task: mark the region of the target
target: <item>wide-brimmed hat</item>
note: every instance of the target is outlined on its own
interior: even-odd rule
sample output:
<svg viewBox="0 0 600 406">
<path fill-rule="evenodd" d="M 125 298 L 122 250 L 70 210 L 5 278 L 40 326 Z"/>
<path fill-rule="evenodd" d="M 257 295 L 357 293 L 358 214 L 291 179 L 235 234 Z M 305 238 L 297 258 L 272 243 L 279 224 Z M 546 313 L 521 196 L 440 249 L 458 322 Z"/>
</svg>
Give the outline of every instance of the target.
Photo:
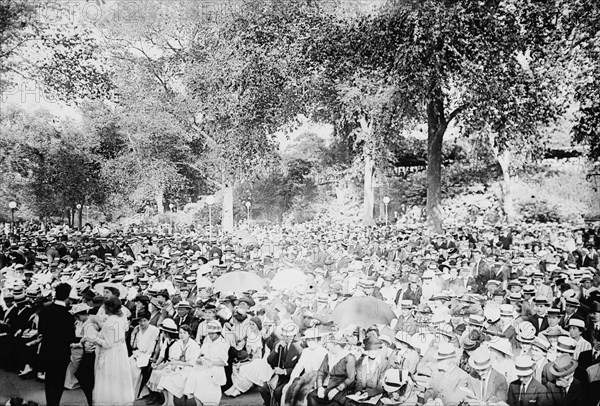
<svg viewBox="0 0 600 406">
<path fill-rule="evenodd" d="M 551 346 L 550 342 L 544 338 L 540 337 L 536 337 L 532 343 L 532 346 L 534 346 L 540 349 L 545 352 L 548 352 Z"/>
<path fill-rule="evenodd" d="M 534 304 L 539 305 L 550 306 L 550 304 L 548 300 L 545 296 L 539 296 L 533 299 Z"/>
<path fill-rule="evenodd" d="M 320 339 L 328 335 L 329 333 L 320 329 L 316 327 L 312 327 L 314 328 L 309 328 L 305 330 L 302 336 L 302 339 L 311 340 L 309 339 L 315 340 Z"/>
<path fill-rule="evenodd" d="M 442 360 L 454 358 L 456 357 L 456 349 L 454 345 L 450 343 L 443 342 L 439 344 L 436 354 L 434 356 L 435 359 L 439 361 Z"/>
<path fill-rule="evenodd" d="M 250 354 L 248 354 L 248 352 L 244 350 L 240 350 L 242 351 L 239 351 L 234 361 L 235 364 L 241 364 L 246 363 L 252 361 L 252 355 Z"/>
<path fill-rule="evenodd" d="M 216 320 L 212 320 L 207 323 L 207 333 L 219 333 L 222 331 L 222 327 L 220 323 Z"/>
<path fill-rule="evenodd" d="M 469 360 L 469 364 L 473 369 L 478 370 L 485 370 L 491 366 L 491 357 L 489 351 L 484 348 L 479 348 L 470 355 Z"/>
<path fill-rule="evenodd" d="M 389 369 L 384 373 L 383 386 L 384 390 L 389 393 L 395 392 L 399 390 L 408 383 L 410 379 L 408 371 L 399 369 Z"/>
<path fill-rule="evenodd" d="M 167 318 L 161 323 L 159 329 L 164 331 L 168 333 L 176 334 L 178 333 L 178 329 L 177 325 L 173 319 Z"/>
<path fill-rule="evenodd" d="M 76 304 L 71 308 L 70 313 L 73 315 L 75 315 L 83 313 L 87 313 L 91 308 L 90 306 L 84 303 L 78 303 L 80 304 Z"/>
<path fill-rule="evenodd" d="M 576 307 L 576 308 L 580 307 L 580 301 L 576 298 L 567 298 L 565 301 L 566 306 Z"/>
<path fill-rule="evenodd" d="M 500 306 L 500 315 L 503 316 L 508 317 L 512 317 L 514 314 L 514 306 L 511 304 L 503 304 L 501 305 Z"/>
<path fill-rule="evenodd" d="M 515 371 L 517 376 L 527 376 L 531 375 L 534 371 L 534 362 L 530 356 L 518 356 L 515 360 Z"/>
<path fill-rule="evenodd" d="M 567 336 L 560 336 L 557 343 L 556 347 L 557 351 L 563 352 L 569 354 L 574 354 L 576 349 L 577 342 L 572 338 Z"/>
<path fill-rule="evenodd" d="M 568 327 L 570 327 L 572 326 L 580 328 L 581 330 L 585 330 L 585 321 L 582 319 L 577 317 L 574 317 L 570 318 L 568 323 Z"/>
<path fill-rule="evenodd" d="M 182 300 L 175 306 L 177 309 L 182 308 L 192 309 L 192 305 L 187 301 Z"/>
<path fill-rule="evenodd" d="M 570 355 L 564 354 L 557 357 L 555 361 L 550 365 L 550 371 L 554 376 L 558 378 L 563 377 L 572 373 L 575 371 L 578 365 L 578 361 L 574 360 Z"/>
<path fill-rule="evenodd" d="M 481 316 L 477 315 L 470 315 L 468 319 L 467 320 L 467 324 L 478 327 L 483 327 L 485 322 L 485 318 Z"/>
<path fill-rule="evenodd" d="M 413 301 L 411 300 L 402 300 L 401 303 L 401 308 L 404 309 L 412 309 L 415 307 Z"/>
<path fill-rule="evenodd" d="M 536 330 L 532 323 L 526 321 L 521 323 L 517 327 L 517 340 L 524 343 L 532 343 L 536 335 Z"/>
<path fill-rule="evenodd" d="M 497 351 L 510 357 L 514 356 L 513 355 L 512 346 L 509 340 L 505 338 L 497 338 L 492 340 L 491 340 L 488 345 L 490 349 L 491 348 Z"/>
</svg>

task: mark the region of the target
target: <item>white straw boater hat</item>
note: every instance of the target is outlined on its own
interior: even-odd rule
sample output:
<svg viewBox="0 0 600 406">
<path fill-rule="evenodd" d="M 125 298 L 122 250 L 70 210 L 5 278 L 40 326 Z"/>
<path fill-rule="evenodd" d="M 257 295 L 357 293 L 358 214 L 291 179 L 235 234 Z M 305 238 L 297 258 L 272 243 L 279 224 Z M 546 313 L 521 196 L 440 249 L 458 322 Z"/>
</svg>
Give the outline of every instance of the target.
<svg viewBox="0 0 600 406">
<path fill-rule="evenodd" d="M 491 366 L 491 358 L 490 353 L 486 348 L 480 347 L 471 354 L 468 361 L 471 367 L 476 370 L 484 370 Z"/>
<path fill-rule="evenodd" d="M 527 376 L 531 375 L 534 371 L 534 362 L 530 356 L 520 356 L 515 359 L 515 365 L 516 375 L 520 377 L 523 376 Z"/>
<path fill-rule="evenodd" d="M 456 349 L 454 345 L 450 343 L 443 342 L 439 344 L 435 357 L 438 361 L 448 359 L 455 358 L 456 356 Z"/>
</svg>

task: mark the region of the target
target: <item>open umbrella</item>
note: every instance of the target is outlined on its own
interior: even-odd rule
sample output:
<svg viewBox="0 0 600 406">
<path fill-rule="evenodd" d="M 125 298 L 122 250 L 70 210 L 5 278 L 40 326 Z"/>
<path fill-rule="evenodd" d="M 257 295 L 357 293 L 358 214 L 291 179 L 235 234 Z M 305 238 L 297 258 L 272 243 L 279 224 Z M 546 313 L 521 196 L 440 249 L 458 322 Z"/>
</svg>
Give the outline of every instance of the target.
<svg viewBox="0 0 600 406">
<path fill-rule="evenodd" d="M 376 324 L 384 324 L 389 325 L 396 317 L 390 306 L 381 300 L 371 297 L 352 297 L 337 305 L 330 316 L 329 320 L 335 322 L 341 330 L 352 323 L 364 328 L 368 328 Z"/>
<path fill-rule="evenodd" d="M 306 284 L 307 278 L 306 274 L 300 270 L 294 269 L 287 269 L 279 272 L 275 275 L 271 282 L 271 286 L 276 290 L 296 289 L 297 287 L 302 286 Z"/>
<path fill-rule="evenodd" d="M 240 292 L 251 290 L 262 290 L 264 286 L 264 281 L 257 275 L 249 272 L 241 271 L 236 271 L 227 273 L 217 278 L 214 282 L 213 287 L 215 292 L 227 291 Z"/>
</svg>

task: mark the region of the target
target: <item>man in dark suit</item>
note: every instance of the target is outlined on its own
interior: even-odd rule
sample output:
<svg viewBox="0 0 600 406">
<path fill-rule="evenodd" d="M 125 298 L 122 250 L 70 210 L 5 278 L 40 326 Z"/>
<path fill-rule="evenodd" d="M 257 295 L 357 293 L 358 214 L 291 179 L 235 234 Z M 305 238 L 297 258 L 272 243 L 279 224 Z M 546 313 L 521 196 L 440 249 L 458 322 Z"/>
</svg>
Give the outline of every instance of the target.
<svg viewBox="0 0 600 406">
<path fill-rule="evenodd" d="M 544 297 L 536 297 L 534 300 L 534 314 L 527 320 L 532 323 L 536 329 L 536 335 L 542 331 L 546 330 L 549 326 L 547 318 L 547 312 L 549 308 L 549 304 L 548 300 Z"/>
<path fill-rule="evenodd" d="M 42 364 L 46 372 L 45 385 L 46 402 L 48 406 L 55 406 L 59 405 L 63 393 L 66 371 L 70 361 L 71 351 L 70 344 L 76 342 L 74 318 L 65 306 L 71 290 L 70 284 L 62 283 L 55 287 L 55 301 L 41 311 L 39 317 L 39 332 L 42 336 L 40 355 Z"/>
<path fill-rule="evenodd" d="M 554 406 L 582 406 L 584 400 L 583 391 L 583 387 L 580 381 L 573 377 L 578 365 L 577 361 L 565 354 L 558 357 L 552 366 L 551 371 L 556 378 L 555 382 L 549 382 L 547 386 L 549 394 Z"/>
<path fill-rule="evenodd" d="M 277 403 L 280 403 L 282 391 L 284 387 L 289 381 L 289 376 L 299 360 L 302 350 L 298 342 L 294 340 L 298 330 L 298 326 L 288 320 L 283 322 L 280 326 L 282 339 L 277 342 L 267 359 L 268 364 L 274 368 L 274 373 L 278 378 L 276 383 L 268 382 L 263 385 L 259 390 L 264 402 L 265 406 L 271 406 L 271 395 Z"/>
<path fill-rule="evenodd" d="M 192 336 L 195 337 L 197 333 L 199 322 L 197 318 L 191 313 L 192 308 L 191 304 L 187 301 L 180 301 L 175 307 L 177 311 L 177 315 L 173 319 L 178 326 L 187 325 L 191 328 L 192 332 Z"/>
<path fill-rule="evenodd" d="M 509 406 L 552 406 L 552 401 L 548 395 L 547 388 L 534 378 L 534 361 L 528 356 L 518 356 L 515 361 L 515 368 L 518 379 L 510 383 L 508 390 L 507 402 Z"/>
<path fill-rule="evenodd" d="M 12 351 L 14 344 L 15 325 L 18 314 L 18 308 L 15 302 L 13 294 L 7 294 L 4 299 L 7 309 L 0 316 L 0 364 L 8 370 L 13 370 L 17 367 L 10 364 Z"/>
<path fill-rule="evenodd" d="M 578 363 L 578 370 L 586 371 L 590 366 L 595 365 L 600 363 L 600 330 L 593 330 L 592 333 L 592 341 L 591 339 L 592 349 L 590 350 L 584 351 L 579 354 Z"/>
</svg>

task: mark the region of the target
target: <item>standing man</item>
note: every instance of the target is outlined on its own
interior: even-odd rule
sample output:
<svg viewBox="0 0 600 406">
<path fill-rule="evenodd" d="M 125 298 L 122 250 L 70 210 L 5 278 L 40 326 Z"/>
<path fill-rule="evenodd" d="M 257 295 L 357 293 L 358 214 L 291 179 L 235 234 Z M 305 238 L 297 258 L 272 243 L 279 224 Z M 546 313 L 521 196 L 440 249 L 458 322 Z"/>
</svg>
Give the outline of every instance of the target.
<svg viewBox="0 0 600 406">
<path fill-rule="evenodd" d="M 543 406 L 548 406 L 552 405 L 552 401 L 549 396 L 547 388 L 534 378 L 534 361 L 528 356 L 518 356 L 515 360 L 515 368 L 518 379 L 510 383 L 508 391 L 508 397 L 507 402 L 509 406 L 526 406 L 530 405 Z"/>
<path fill-rule="evenodd" d="M 66 302 L 71 290 L 71 284 L 61 283 L 55 287 L 55 301 L 41 311 L 39 317 L 39 332 L 42 336 L 40 352 L 40 358 L 46 372 L 45 385 L 46 402 L 48 406 L 58 406 L 63 394 L 66 371 L 70 361 L 71 349 L 70 344 L 76 342 L 74 316 L 67 310 Z"/>
</svg>

